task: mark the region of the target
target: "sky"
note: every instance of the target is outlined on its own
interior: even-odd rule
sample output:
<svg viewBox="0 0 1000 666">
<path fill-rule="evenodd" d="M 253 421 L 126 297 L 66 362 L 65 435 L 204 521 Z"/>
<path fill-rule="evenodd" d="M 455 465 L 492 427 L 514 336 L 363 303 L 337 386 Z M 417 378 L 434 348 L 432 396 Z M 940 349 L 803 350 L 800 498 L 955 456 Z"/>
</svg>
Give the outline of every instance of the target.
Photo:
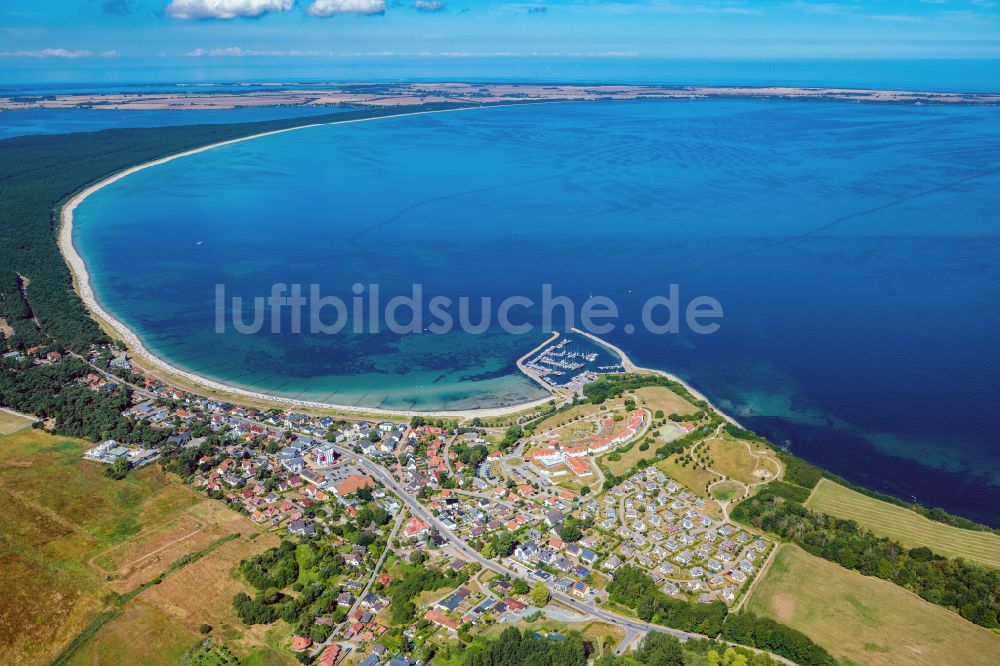
<svg viewBox="0 0 1000 666">
<path fill-rule="evenodd" d="M 562 62 L 601 62 L 593 71 L 626 73 L 639 68 L 628 63 L 668 60 L 919 60 L 944 61 L 1000 59 L 1000 0 L 281 0 L 1 0 L 0 5 L 0 82 L 185 80 L 242 79 L 304 79 L 331 76 L 361 79 L 460 77 L 470 75 L 545 78 L 544 72 L 569 71 Z"/>
</svg>

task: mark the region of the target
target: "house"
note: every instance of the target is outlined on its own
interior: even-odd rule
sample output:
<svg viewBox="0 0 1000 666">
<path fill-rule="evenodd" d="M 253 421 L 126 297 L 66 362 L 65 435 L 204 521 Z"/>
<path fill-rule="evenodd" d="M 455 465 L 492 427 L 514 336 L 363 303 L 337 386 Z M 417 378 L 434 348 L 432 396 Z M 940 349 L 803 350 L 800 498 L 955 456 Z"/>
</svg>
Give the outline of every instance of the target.
<svg viewBox="0 0 1000 666">
<path fill-rule="evenodd" d="M 292 637 L 291 650 L 295 652 L 301 652 L 311 647 L 312 641 L 310 638 L 298 635 Z"/>
<path fill-rule="evenodd" d="M 526 563 L 533 563 L 538 559 L 539 551 L 537 544 L 530 542 L 525 542 L 527 543 L 520 544 L 515 548 L 514 557 Z"/>
<path fill-rule="evenodd" d="M 337 485 L 336 490 L 337 497 L 342 497 L 356 493 L 360 490 L 366 488 L 372 488 L 375 484 L 373 480 L 367 476 L 360 474 L 352 474 Z"/>
<path fill-rule="evenodd" d="M 426 522 L 413 515 L 403 528 L 404 537 L 409 538 L 414 538 L 428 533 L 430 529 L 430 525 Z"/>
<path fill-rule="evenodd" d="M 305 537 L 310 537 L 316 534 L 315 524 L 311 521 L 305 520 L 295 520 L 289 523 L 288 528 L 289 533 L 299 535 Z"/>
<path fill-rule="evenodd" d="M 380 658 L 374 654 L 369 655 L 358 664 L 358 666 L 378 666 L 380 663 Z"/>
<path fill-rule="evenodd" d="M 319 658 L 315 663 L 318 666 L 334 666 L 342 655 L 342 647 L 338 644 L 332 644 L 325 649 Z"/>
<path fill-rule="evenodd" d="M 470 591 L 464 587 L 457 590 L 445 598 L 437 602 L 436 606 L 447 611 L 453 611 L 470 595 Z"/>
<path fill-rule="evenodd" d="M 423 618 L 440 626 L 446 627 L 448 629 L 452 632 L 457 632 L 460 625 L 459 621 L 454 620 L 435 610 L 428 610 Z"/>
</svg>

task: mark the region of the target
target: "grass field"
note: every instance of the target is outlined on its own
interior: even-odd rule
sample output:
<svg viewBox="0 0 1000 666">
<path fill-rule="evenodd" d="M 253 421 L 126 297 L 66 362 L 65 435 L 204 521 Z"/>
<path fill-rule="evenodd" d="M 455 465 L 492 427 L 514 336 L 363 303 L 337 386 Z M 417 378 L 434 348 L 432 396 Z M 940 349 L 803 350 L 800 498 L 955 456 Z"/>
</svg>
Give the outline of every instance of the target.
<svg viewBox="0 0 1000 666">
<path fill-rule="evenodd" d="M 669 389 L 661 386 L 651 386 L 638 389 L 634 392 L 642 404 L 654 414 L 661 409 L 666 417 L 674 413 L 682 415 L 694 414 L 698 409 Z"/>
<path fill-rule="evenodd" d="M 577 405 L 564 412 L 552 415 L 543 420 L 536 426 L 535 431 L 541 433 L 555 429 L 596 413 L 601 409 L 600 406 L 590 403 L 586 403 Z M 591 426 L 591 433 L 593 429 Z"/>
<path fill-rule="evenodd" d="M 201 549 L 229 532 L 242 532 L 244 537 L 226 545 L 146 591 L 125 606 L 123 615 L 110 621 L 73 658 L 87 652 L 86 663 L 114 663 L 132 621 L 140 628 L 129 640 L 143 641 L 141 626 L 164 643 L 164 654 L 182 654 L 198 641 L 197 624 L 205 620 L 188 619 L 176 609 L 194 608 L 189 615 L 197 615 L 197 602 L 214 608 L 218 626 L 235 621 L 228 601 L 234 592 L 207 601 L 201 596 L 215 581 L 191 580 L 191 571 L 211 571 L 231 585 L 238 585 L 231 576 L 241 556 L 267 547 L 274 536 L 255 536 L 260 531 L 249 520 L 179 484 L 154 466 L 135 471 L 119 482 L 105 477 L 103 465 L 82 460 L 81 453 L 91 444 L 34 430 L 24 430 L 0 438 L 0 599 L 0 663 L 47 663 L 107 606 L 115 594 L 131 590 L 167 569 L 181 555 Z M 187 581 L 189 600 L 170 609 L 160 596 Z"/>
<path fill-rule="evenodd" d="M 742 496 L 744 491 L 742 487 L 735 483 L 727 481 L 718 484 L 711 488 L 711 496 L 720 501 L 728 501 Z"/>
<path fill-rule="evenodd" d="M 806 504 L 808 508 L 844 519 L 850 519 L 877 534 L 891 538 L 908 547 L 926 546 L 938 554 L 953 558 L 959 557 L 1000 568 L 1000 536 L 992 533 L 967 530 L 943 524 L 926 518 L 911 510 L 869 497 L 827 479 L 822 479 L 813 492 Z"/>
<path fill-rule="evenodd" d="M 865 576 L 814 556 L 791 544 L 781 544 L 775 559 L 748 599 L 748 610 L 770 617 L 803 632 L 835 656 L 851 664 L 950 665 L 955 666 L 990 663 L 1000 651 L 1000 636 L 969 622 L 952 612 L 924 601 L 915 595 L 887 581 Z"/>
<path fill-rule="evenodd" d="M 605 464 L 610 471 L 617 475 L 623 475 L 637 463 L 642 459 L 651 459 L 655 457 L 657 445 L 652 442 L 646 451 L 640 451 L 640 445 L 645 437 L 636 440 L 635 443 L 630 450 L 624 453 L 619 453 L 620 460 L 610 460 L 606 457 L 603 458 Z"/>
<path fill-rule="evenodd" d="M 707 440 L 705 444 L 712 461 L 710 466 L 719 473 L 748 485 L 759 483 L 774 477 L 780 468 L 774 456 L 761 456 L 769 450 L 760 445 L 750 444 L 750 450 L 747 443 L 724 434 Z"/>
<path fill-rule="evenodd" d="M 25 417 L 15 413 L 4 410 L 0 410 L 0 435 L 8 435 L 30 426 L 33 421 L 29 418 Z"/>
</svg>

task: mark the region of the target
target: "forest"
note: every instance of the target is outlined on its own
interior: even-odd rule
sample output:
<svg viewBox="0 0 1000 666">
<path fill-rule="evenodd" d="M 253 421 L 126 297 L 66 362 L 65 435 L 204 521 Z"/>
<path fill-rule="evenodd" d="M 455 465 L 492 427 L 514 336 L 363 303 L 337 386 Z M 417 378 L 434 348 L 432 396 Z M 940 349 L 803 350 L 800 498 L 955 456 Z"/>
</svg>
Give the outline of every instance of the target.
<svg viewBox="0 0 1000 666">
<path fill-rule="evenodd" d="M 957 612 L 970 621 L 988 628 L 998 629 L 998 612 L 1000 608 L 1000 572 L 958 559 L 951 560 L 935 554 L 926 547 L 909 549 L 890 539 L 874 535 L 854 522 L 811 511 L 794 499 L 776 494 L 765 488 L 760 494 L 737 505 L 730 515 L 736 520 L 751 524 L 797 544 L 808 552 L 865 574 L 888 580 L 916 593 L 924 599 Z"/>
<path fill-rule="evenodd" d="M 140 444 L 149 447 L 162 443 L 170 433 L 152 428 L 146 423 L 133 421 L 122 416 L 121 412 L 130 405 L 128 389 L 121 387 L 112 392 L 96 392 L 78 383 L 78 379 L 94 370 L 83 361 L 73 357 L 67 357 L 57 363 L 49 365 L 32 365 L 28 360 L 0 364 L 0 404 L 21 412 L 31 414 L 43 419 L 53 419 L 55 433 L 97 442 L 111 438 L 124 443 Z"/>
</svg>

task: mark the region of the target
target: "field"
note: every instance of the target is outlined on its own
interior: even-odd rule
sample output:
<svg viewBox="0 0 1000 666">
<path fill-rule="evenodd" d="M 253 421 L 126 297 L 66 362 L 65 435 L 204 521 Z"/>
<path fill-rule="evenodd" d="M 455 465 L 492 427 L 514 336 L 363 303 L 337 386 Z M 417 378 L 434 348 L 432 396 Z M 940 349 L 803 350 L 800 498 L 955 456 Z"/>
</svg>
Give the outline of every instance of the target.
<svg viewBox="0 0 1000 666">
<path fill-rule="evenodd" d="M 33 420 L 16 413 L 2 409 L 0 409 L 0 435 L 8 435 L 30 426 Z"/>
<path fill-rule="evenodd" d="M 966 621 L 954 613 L 924 601 L 915 595 L 889 582 L 859 574 L 812 555 L 791 544 L 783 544 L 779 548 L 774 561 L 754 590 L 748 602 L 748 610 L 767 616 L 801 631 L 847 664 L 956 665 L 989 663 L 1000 650 L 1000 636 Z"/>
<path fill-rule="evenodd" d="M 624 453 L 618 453 L 620 460 L 610 460 L 606 455 L 603 459 L 604 464 L 607 466 L 608 470 L 617 475 L 623 475 L 630 469 L 640 460 L 644 458 L 651 459 L 655 457 L 656 453 L 657 444 L 651 443 L 649 447 L 646 451 L 641 451 L 640 446 L 644 438 L 634 440 L 634 444 L 630 450 Z"/>
<path fill-rule="evenodd" d="M 726 481 L 718 484 L 711 488 L 711 494 L 715 499 L 723 502 L 742 497 L 744 490 L 740 485 L 730 481 Z"/>
<path fill-rule="evenodd" d="M 572 422 L 581 420 L 586 417 L 591 416 L 600 410 L 600 406 L 589 403 L 584 403 L 575 406 L 564 412 L 549 416 L 539 423 L 535 429 L 536 432 L 541 433 L 558 428 Z M 592 425 L 589 432 L 593 432 Z"/>
<path fill-rule="evenodd" d="M 712 461 L 710 467 L 723 475 L 747 485 L 757 484 L 775 477 L 781 468 L 773 456 L 767 455 L 768 449 L 760 445 L 750 444 L 723 434 L 706 440 L 705 445 Z"/>
<path fill-rule="evenodd" d="M 992 533 L 967 530 L 943 524 L 926 518 L 911 510 L 869 497 L 827 479 L 822 479 L 813 492 L 806 504 L 808 508 L 844 519 L 850 519 L 877 534 L 891 538 L 909 547 L 926 546 L 938 554 L 953 558 L 959 557 L 1000 568 L 1000 536 Z"/>
<path fill-rule="evenodd" d="M 639 398 L 639 402 L 654 414 L 658 411 L 663 411 L 665 416 L 675 413 L 682 415 L 694 414 L 698 409 L 669 389 L 661 386 L 651 386 L 638 389 L 633 393 Z"/>
<path fill-rule="evenodd" d="M 47 663 L 105 608 L 117 594 L 129 591 L 166 570 L 178 557 L 204 547 L 233 531 L 245 534 L 126 603 L 123 615 L 108 623 L 72 657 L 87 653 L 87 663 L 115 663 L 114 655 L 130 643 L 154 636 L 163 641 L 164 654 L 181 655 L 198 641 L 199 603 L 211 607 L 213 614 L 205 614 L 220 627 L 235 623 L 228 600 L 233 593 L 207 600 L 202 597 L 214 588 L 215 580 L 191 581 L 192 573 L 207 570 L 231 586 L 239 585 L 231 575 L 241 556 L 263 549 L 274 536 L 261 535 L 250 521 L 179 484 L 154 466 L 135 471 L 121 482 L 104 477 L 103 466 L 80 458 L 88 443 L 28 429 L 0 438 L 0 538 L 5 546 L 0 561 L 0 663 Z M 168 607 L 163 595 L 186 583 L 185 602 Z M 188 609 L 189 620 L 175 609 Z"/>
</svg>

